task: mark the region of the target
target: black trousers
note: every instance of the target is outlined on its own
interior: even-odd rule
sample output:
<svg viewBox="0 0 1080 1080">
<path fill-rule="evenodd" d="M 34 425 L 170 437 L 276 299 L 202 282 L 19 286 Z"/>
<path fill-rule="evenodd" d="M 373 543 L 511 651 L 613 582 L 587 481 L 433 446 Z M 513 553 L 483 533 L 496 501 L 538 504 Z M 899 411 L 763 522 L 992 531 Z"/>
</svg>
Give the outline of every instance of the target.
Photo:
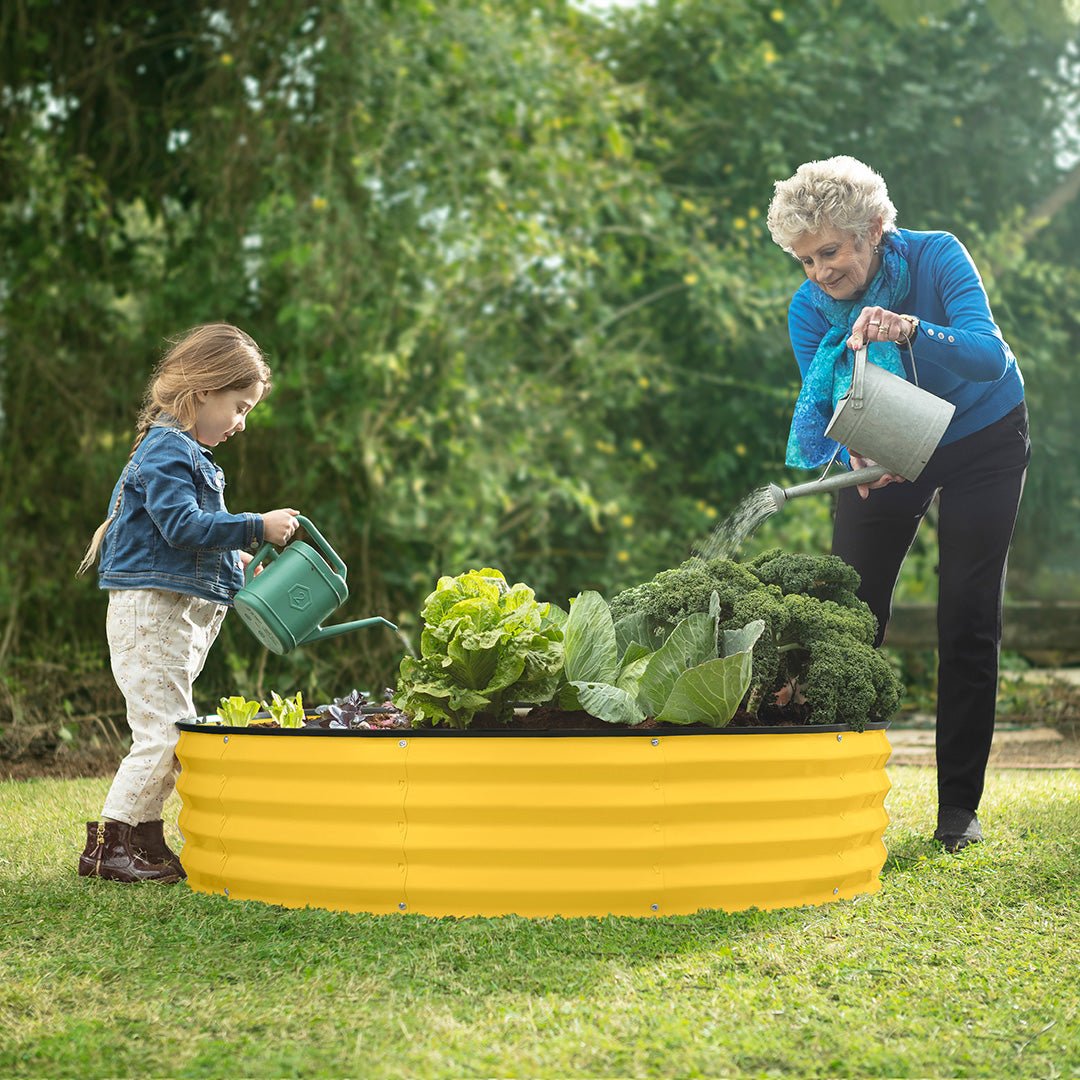
<svg viewBox="0 0 1080 1080">
<path fill-rule="evenodd" d="M 938 686 L 936 744 L 939 804 L 976 810 L 981 797 L 994 728 L 1006 563 L 1030 455 L 1026 406 L 1022 403 L 999 421 L 980 431 L 936 451 L 917 480 L 874 490 L 863 501 L 854 487 L 838 493 L 832 550 L 862 575 L 861 594 L 879 621 L 878 645 L 884 639 L 899 570 L 935 494 L 939 495 L 938 530 L 939 583 L 937 619 L 938 635 Z"/>
</svg>

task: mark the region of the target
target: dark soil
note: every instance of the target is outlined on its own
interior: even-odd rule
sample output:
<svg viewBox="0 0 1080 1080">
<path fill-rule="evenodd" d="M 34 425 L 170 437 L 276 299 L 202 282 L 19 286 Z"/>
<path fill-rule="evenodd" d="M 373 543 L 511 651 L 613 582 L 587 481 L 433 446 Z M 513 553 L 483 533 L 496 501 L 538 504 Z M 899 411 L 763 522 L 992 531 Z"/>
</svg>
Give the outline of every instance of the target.
<svg viewBox="0 0 1080 1080">
<path fill-rule="evenodd" d="M 550 706 L 535 706 L 526 713 L 516 715 L 511 723 L 505 724 L 481 715 L 475 718 L 469 730 L 504 731 L 508 729 L 536 731 L 569 731 L 610 730 L 612 725 L 584 711 L 566 711 Z M 740 709 L 729 723 L 728 727 L 789 727 L 808 723 L 809 709 L 803 705 L 790 705 L 783 708 L 762 707 L 757 717 Z M 642 723 L 629 726 L 628 730 L 678 729 L 681 725 L 659 724 L 655 719 L 649 718 Z"/>
</svg>

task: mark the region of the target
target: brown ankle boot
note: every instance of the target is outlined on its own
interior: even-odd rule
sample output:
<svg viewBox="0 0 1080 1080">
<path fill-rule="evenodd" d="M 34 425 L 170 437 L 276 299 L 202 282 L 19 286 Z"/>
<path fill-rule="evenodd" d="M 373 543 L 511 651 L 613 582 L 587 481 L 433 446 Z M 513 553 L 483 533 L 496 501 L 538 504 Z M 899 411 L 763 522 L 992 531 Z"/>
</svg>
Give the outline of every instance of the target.
<svg viewBox="0 0 1080 1080">
<path fill-rule="evenodd" d="M 78 875 L 129 883 L 144 881 L 154 881 L 162 883 L 172 883 L 179 880 L 179 875 L 168 865 L 151 861 L 133 846 L 131 838 L 132 825 L 116 821 L 87 822 L 87 840 L 86 847 L 79 860 Z"/>
<path fill-rule="evenodd" d="M 150 862 L 164 864 L 177 873 L 180 879 L 185 879 L 187 875 L 182 866 L 179 856 L 169 848 L 164 838 L 163 821 L 159 820 L 143 822 L 132 827 L 131 840 L 133 848 L 144 855 Z"/>
</svg>

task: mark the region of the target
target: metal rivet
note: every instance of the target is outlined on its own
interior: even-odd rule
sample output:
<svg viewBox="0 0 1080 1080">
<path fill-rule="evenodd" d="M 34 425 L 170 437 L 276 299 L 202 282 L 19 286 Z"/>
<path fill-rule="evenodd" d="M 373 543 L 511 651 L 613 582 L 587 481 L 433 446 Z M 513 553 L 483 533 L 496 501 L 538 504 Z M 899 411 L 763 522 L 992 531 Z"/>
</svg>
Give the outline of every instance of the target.
<svg viewBox="0 0 1080 1080">
<path fill-rule="evenodd" d="M 955 342 L 955 338 L 953 335 L 949 335 L 948 340 L 951 344 Z"/>
<path fill-rule="evenodd" d="M 407 906 L 405 902 L 399 902 L 398 906 L 400 910 L 406 910 Z"/>
<path fill-rule="evenodd" d="M 407 747 L 407 740 L 403 739 L 402 739 L 400 740 L 399 741 L 399 747 L 403 748 Z"/>
<path fill-rule="evenodd" d="M 658 903 L 654 903 L 650 905 L 652 911 L 658 911 L 659 907 Z"/>
<path fill-rule="evenodd" d="M 840 742 L 842 741 L 842 734 L 837 734 L 837 741 Z"/>
<path fill-rule="evenodd" d="M 228 744 L 229 738 L 228 736 L 224 736 L 223 739 L 224 743 Z"/>
<path fill-rule="evenodd" d="M 838 888 L 834 888 L 833 893 L 833 895 L 838 895 L 839 891 L 839 889 Z"/>
<path fill-rule="evenodd" d="M 945 336 L 943 332 L 939 332 L 938 334 L 938 338 L 943 340 Z"/>
<path fill-rule="evenodd" d="M 651 745 L 654 746 L 658 746 L 660 741 L 659 739 L 655 737 L 651 739 Z"/>
<path fill-rule="evenodd" d="M 227 898 L 230 894 L 229 895 L 229 890 L 226 886 L 226 888 L 224 888 L 224 894 Z"/>
</svg>

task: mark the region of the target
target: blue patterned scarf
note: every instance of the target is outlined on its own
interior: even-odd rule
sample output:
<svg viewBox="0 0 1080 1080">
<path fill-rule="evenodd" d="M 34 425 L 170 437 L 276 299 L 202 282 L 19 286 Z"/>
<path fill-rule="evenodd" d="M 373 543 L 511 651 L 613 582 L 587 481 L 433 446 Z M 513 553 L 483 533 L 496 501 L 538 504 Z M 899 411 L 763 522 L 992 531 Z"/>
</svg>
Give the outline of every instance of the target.
<svg viewBox="0 0 1080 1080">
<path fill-rule="evenodd" d="M 838 400 L 850 389 L 854 358 L 846 343 L 858 314 L 867 306 L 879 306 L 894 311 L 909 292 L 910 284 L 906 241 L 896 232 L 883 236 L 885 248 L 879 270 L 862 296 L 849 300 L 835 300 L 817 285 L 811 285 L 812 303 L 826 318 L 830 324 L 805 375 L 795 407 L 786 452 L 786 465 L 799 468 L 815 468 L 830 462 L 838 449 L 838 444 L 824 435 Z M 902 378 L 906 378 L 898 346 L 892 342 L 870 342 L 866 358 Z"/>
</svg>

